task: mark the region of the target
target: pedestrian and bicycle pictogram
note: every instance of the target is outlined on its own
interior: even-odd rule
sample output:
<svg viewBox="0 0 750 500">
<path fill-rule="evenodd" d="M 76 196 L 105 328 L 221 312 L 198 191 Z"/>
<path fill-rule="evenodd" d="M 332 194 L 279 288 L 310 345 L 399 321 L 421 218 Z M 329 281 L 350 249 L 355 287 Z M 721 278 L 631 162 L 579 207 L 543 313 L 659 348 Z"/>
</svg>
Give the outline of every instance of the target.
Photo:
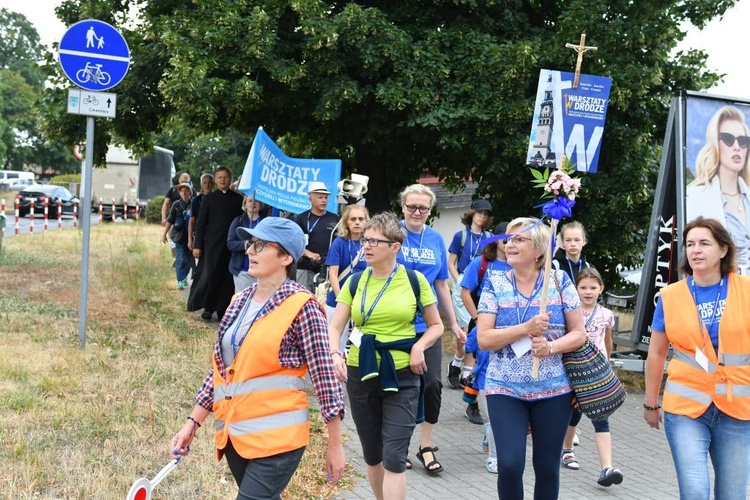
<svg viewBox="0 0 750 500">
<path fill-rule="evenodd" d="M 94 91 L 101 91 L 109 89 L 121 82 L 128 70 L 130 62 L 130 52 L 126 42 L 120 32 L 110 25 L 104 22 L 96 20 L 85 20 L 72 25 L 63 36 L 60 42 L 59 55 L 60 63 L 65 74 L 73 83 L 84 89 Z"/>
</svg>

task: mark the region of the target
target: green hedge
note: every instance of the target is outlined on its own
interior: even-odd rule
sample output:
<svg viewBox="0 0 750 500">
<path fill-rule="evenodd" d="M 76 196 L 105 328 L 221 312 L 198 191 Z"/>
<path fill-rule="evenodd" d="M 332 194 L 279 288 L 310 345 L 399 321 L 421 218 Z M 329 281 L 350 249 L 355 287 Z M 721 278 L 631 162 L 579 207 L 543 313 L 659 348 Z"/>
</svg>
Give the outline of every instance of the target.
<svg viewBox="0 0 750 500">
<path fill-rule="evenodd" d="M 147 202 L 146 209 L 146 220 L 148 223 L 152 223 L 161 224 L 161 208 L 164 202 L 165 196 L 160 195 L 153 198 Z"/>
</svg>

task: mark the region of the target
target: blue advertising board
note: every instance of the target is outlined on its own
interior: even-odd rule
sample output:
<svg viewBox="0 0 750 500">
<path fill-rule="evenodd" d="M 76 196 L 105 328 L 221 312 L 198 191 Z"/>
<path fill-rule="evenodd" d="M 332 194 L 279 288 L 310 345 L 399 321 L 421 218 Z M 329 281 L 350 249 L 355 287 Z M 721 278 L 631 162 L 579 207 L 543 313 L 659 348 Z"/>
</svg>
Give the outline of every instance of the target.
<svg viewBox="0 0 750 500">
<path fill-rule="evenodd" d="M 121 33 L 111 25 L 99 20 L 84 20 L 70 26 L 61 39 L 59 47 L 59 58 L 62 69 L 68 78 L 75 84 L 84 89 L 94 91 L 102 91 L 112 88 L 122 81 L 128 70 L 130 62 L 130 52 L 127 44 Z"/>
<path fill-rule="evenodd" d="M 570 159 L 578 171 L 592 173 L 597 171 L 600 150 L 602 141 L 611 85 L 611 78 L 581 74 L 578 87 L 573 89 L 574 74 L 570 73 L 543 69 L 540 74 L 527 158 L 527 163 L 533 167 L 545 167 L 556 168 L 564 155 Z"/>
<path fill-rule="evenodd" d="M 340 179 L 342 161 L 337 159 L 299 159 L 288 157 L 263 130 L 259 127 L 247 160 L 238 189 L 242 193 L 253 196 L 257 200 L 279 209 L 297 214 L 309 209 L 308 187 L 311 182 L 322 182 L 333 195 L 337 192 L 337 184 Z M 339 212 L 336 197 L 332 195 L 328 198 L 327 210 L 333 213 Z"/>
</svg>

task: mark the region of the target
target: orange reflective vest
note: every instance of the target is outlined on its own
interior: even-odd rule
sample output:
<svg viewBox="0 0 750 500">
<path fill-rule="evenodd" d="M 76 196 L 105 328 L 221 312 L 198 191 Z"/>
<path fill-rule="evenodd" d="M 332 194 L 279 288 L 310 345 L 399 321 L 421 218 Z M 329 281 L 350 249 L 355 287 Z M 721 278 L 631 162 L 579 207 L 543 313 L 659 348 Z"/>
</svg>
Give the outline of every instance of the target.
<svg viewBox="0 0 750 500">
<path fill-rule="evenodd" d="M 663 410 L 672 413 L 697 418 L 713 403 L 724 413 L 740 420 L 750 420 L 750 278 L 729 273 L 727 298 L 719 326 L 719 346 L 717 355 L 705 330 L 700 328 L 698 313 L 686 279 L 666 287 L 661 292 L 664 313 L 666 334 L 673 347 L 673 357 L 669 364 L 663 399 Z M 706 345 L 705 354 L 708 359 L 708 370 L 704 369 L 696 360 L 696 349 Z"/>
<path fill-rule="evenodd" d="M 293 450 L 309 445 L 309 428 L 308 399 L 304 390 L 307 368 L 304 364 L 298 368 L 284 368 L 279 363 L 279 352 L 282 338 L 306 302 L 314 297 L 307 293 L 297 292 L 284 299 L 278 307 L 268 314 L 256 320 L 248 332 L 233 363 L 226 368 L 226 379 L 223 378 L 214 358 L 214 391 L 215 437 L 217 449 L 223 451 L 229 438 L 238 454 L 247 459 L 266 457 Z"/>
</svg>

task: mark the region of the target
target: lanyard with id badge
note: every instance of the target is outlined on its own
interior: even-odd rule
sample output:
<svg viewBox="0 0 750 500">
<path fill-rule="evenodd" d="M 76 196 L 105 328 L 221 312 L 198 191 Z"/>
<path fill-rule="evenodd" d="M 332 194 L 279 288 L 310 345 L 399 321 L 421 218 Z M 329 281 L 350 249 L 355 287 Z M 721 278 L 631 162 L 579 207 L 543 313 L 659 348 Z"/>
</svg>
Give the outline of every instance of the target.
<svg viewBox="0 0 750 500">
<path fill-rule="evenodd" d="M 719 328 L 716 324 L 716 316 L 723 290 L 725 281 L 723 277 L 720 281 L 717 294 L 713 307 L 710 320 L 707 324 L 702 319 L 696 292 L 696 286 L 694 278 L 691 278 L 692 282 L 692 286 L 690 286 L 690 280 L 688 283 L 697 311 L 699 327 L 703 341 L 703 346 L 696 346 L 695 351 L 695 360 L 707 373 L 709 370 L 709 360 L 705 352 L 707 338 L 713 349 L 708 328 Z"/>
<path fill-rule="evenodd" d="M 378 294 L 375 298 L 368 311 L 365 313 L 365 307 L 367 291 L 367 287 L 370 277 L 372 274 L 372 268 L 369 269 L 366 280 L 363 287 L 361 302 L 360 307 L 362 322 L 360 327 L 363 327 L 372 314 L 377 304 L 394 277 L 399 267 L 397 263 L 387 280 Z M 357 326 L 354 326 L 351 331 L 349 338 L 350 342 L 358 348 L 361 346 L 362 332 Z"/>
</svg>

